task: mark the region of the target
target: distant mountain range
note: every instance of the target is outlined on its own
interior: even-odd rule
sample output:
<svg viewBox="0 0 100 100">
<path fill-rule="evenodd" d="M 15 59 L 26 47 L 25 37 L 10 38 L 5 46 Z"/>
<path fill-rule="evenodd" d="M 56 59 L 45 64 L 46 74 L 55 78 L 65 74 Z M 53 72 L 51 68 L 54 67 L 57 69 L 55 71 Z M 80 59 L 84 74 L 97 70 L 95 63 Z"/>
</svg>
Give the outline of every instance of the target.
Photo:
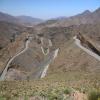
<svg viewBox="0 0 100 100">
<path fill-rule="evenodd" d="M 18 35 L 25 31 L 25 28 L 28 26 L 33 26 L 42 22 L 43 22 L 43 20 L 38 18 L 34 18 L 29 16 L 15 16 L 17 17 L 1 12 L 0 13 L 0 46 L 1 48 L 8 44 L 11 40 L 13 38 L 17 35 Z"/>
<path fill-rule="evenodd" d="M 58 27 L 56 26 L 67 26 L 65 27 L 73 25 L 89 24 L 99 23 L 100 21 L 100 8 L 99 8 L 93 12 L 91 12 L 88 10 L 87 10 L 80 14 L 73 16 L 66 18 L 68 17 L 63 17 L 49 20 L 43 23 L 40 23 L 39 26 L 44 26 L 42 25 L 50 27 L 54 26 Z"/>
<path fill-rule="evenodd" d="M 38 18 L 34 18 L 29 16 L 23 16 L 25 15 L 21 16 L 19 16 L 15 17 L 19 19 L 17 20 L 19 20 L 23 23 L 27 25 L 27 24 L 32 25 L 38 24 L 42 22 L 43 22 L 43 20 Z"/>
<path fill-rule="evenodd" d="M 44 21 L 43 20 L 38 18 L 34 18 L 29 16 L 14 16 L 1 12 L 0 13 L 0 21 L 3 21 L 11 23 L 23 25 L 28 26 L 32 26 L 40 23 Z"/>
<path fill-rule="evenodd" d="M 25 15 L 21 16 L 14 16 L 1 12 L 0 13 L 0 21 L 10 22 L 11 23 L 23 25 L 28 26 L 33 26 L 38 24 L 44 26 L 42 25 L 51 26 L 69 26 L 74 25 L 87 24 L 91 24 L 95 23 L 100 22 L 100 8 L 99 8 L 93 12 L 91 12 L 88 10 L 87 10 L 80 14 L 74 16 L 68 17 L 61 17 L 55 18 L 45 21 L 41 19 L 37 18 L 35 18 L 28 16 L 23 16 Z"/>
</svg>

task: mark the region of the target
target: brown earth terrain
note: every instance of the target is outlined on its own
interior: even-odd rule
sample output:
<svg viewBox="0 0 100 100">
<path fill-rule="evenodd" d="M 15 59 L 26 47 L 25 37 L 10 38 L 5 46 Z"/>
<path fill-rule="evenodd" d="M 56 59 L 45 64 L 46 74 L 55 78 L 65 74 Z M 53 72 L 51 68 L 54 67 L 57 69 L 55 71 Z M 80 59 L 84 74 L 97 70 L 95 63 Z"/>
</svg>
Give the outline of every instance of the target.
<svg viewBox="0 0 100 100">
<path fill-rule="evenodd" d="M 75 35 L 81 42 L 82 46 L 93 52 L 99 56 L 100 56 L 100 18 L 99 20 L 100 14 L 100 8 L 93 12 L 91 12 L 87 11 L 83 13 L 76 16 L 71 17 L 67 19 L 54 21 L 51 20 L 33 27 L 28 27 L 12 25 L 12 23 L 6 24 L 8 23 L 0 23 L 3 26 L 0 26 L 0 35 L 3 37 L 0 37 L 0 69 L 0 73 L 2 76 L 2 73 L 9 60 L 10 59 L 19 52 L 21 52 L 24 48 L 25 50 L 25 44 L 28 40 L 29 42 L 27 50 L 23 53 L 15 58 L 13 60 L 9 65 L 8 70 L 7 68 L 6 80 L 12 80 L 16 83 L 12 84 L 13 86 L 9 83 L 9 84 L 5 81 L 1 83 L 0 84 L 0 88 L 1 88 L 3 92 L 1 94 L 5 96 L 8 92 L 8 91 L 15 88 L 14 95 L 14 97 L 18 91 L 19 93 L 19 87 L 22 89 L 21 91 L 24 91 L 26 95 L 27 93 L 23 89 L 25 88 L 30 95 L 35 88 L 37 92 L 40 88 L 42 92 L 43 91 L 46 91 L 50 87 L 51 90 L 52 86 L 53 83 L 53 87 L 59 86 L 63 87 L 63 88 L 68 86 L 76 89 L 80 90 L 79 94 L 78 92 L 72 95 L 76 98 L 81 98 L 83 95 L 86 96 L 84 93 L 81 94 L 81 90 L 82 91 L 87 93 L 87 95 L 90 90 L 95 89 L 99 91 L 100 81 L 100 61 L 98 60 L 94 57 L 90 55 L 75 44 L 75 40 L 73 38 Z M 40 76 L 36 79 L 35 78 L 36 75 L 40 75 L 41 70 L 48 64 L 43 64 L 48 62 L 48 59 L 52 58 L 52 54 L 54 53 L 54 50 L 58 49 L 59 47 L 59 51 L 57 56 L 49 65 L 46 75 L 43 79 L 40 79 Z M 45 56 L 41 48 L 42 47 L 46 53 L 49 47 L 49 53 Z M 49 46 L 49 44 L 48 40 L 52 41 L 52 46 Z M 22 82 L 17 82 L 14 80 L 25 80 Z M 7 92 L 5 92 L 2 86 L 6 87 L 7 91 Z M 21 84 L 20 85 L 17 88 L 17 84 Z M 11 95 L 9 92 L 9 96 L 11 99 Z M 55 94 L 55 92 L 54 92 L 50 94 Z M 12 88 L 9 89 L 9 87 L 12 87 Z M 29 41 L 29 37 L 31 38 Z M 28 88 L 32 87 L 32 89 Z M 78 99 L 81 100 L 83 99 Z"/>
</svg>

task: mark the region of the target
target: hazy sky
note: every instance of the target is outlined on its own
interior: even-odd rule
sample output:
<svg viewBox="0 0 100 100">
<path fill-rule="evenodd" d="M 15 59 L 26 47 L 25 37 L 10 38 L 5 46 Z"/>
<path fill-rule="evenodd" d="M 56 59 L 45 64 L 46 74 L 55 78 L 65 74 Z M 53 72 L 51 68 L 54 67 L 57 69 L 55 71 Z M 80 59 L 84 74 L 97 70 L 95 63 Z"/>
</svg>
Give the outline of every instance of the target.
<svg viewBox="0 0 100 100">
<path fill-rule="evenodd" d="M 76 14 L 79 13 L 84 12 L 82 11 L 89 9 L 87 10 L 93 11 L 98 8 L 100 7 L 100 0 L 0 0 L 0 11 L 10 14 L 17 16 L 18 15 L 26 15 L 35 17 L 45 19 L 53 18 L 61 16 L 71 16 Z"/>
</svg>

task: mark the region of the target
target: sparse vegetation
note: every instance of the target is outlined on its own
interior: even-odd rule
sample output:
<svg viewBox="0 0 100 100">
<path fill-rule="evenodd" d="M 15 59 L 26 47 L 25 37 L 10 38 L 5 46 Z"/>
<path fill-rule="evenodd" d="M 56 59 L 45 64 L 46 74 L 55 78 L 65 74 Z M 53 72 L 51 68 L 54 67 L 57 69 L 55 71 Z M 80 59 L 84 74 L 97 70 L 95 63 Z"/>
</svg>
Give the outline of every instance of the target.
<svg viewBox="0 0 100 100">
<path fill-rule="evenodd" d="M 20 100 L 16 98 L 25 98 L 21 100 L 27 99 L 32 97 L 36 98 L 34 97 L 41 98 L 47 98 L 47 100 L 68 100 L 66 99 L 71 100 L 67 98 L 70 98 L 71 94 L 76 91 L 79 91 L 80 93 L 84 91 L 85 91 L 85 95 L 89 94 L 89 91 L 91 91 L 91 88 L 94 88 L 92 84 L 87 84 L 89 83 L 83 85 L 82 83 L 78 84 L 74 83 L 75 84 L 71 86 L 67 81 L 63 81 L 55 80 L 57 81 L 50 80 L 46 81 L 48 80 L 38 80 L 34 81 L 8 81 L 0 82 L 0 97 L 3 98 L 5 99 L 3 100 Z M 90 99 L 88 100 L 94 100 L 92 99 L 91 98 L 91 93 L 89 96 Z M 99 93 L 98 91 L 97 96 Z M 41 100 L 40 98 L 39 100 Z M 97 100 L 99 100 L 98 98 Z M 73 81 L 72 82 L 73 84 Z"/>
</svg>

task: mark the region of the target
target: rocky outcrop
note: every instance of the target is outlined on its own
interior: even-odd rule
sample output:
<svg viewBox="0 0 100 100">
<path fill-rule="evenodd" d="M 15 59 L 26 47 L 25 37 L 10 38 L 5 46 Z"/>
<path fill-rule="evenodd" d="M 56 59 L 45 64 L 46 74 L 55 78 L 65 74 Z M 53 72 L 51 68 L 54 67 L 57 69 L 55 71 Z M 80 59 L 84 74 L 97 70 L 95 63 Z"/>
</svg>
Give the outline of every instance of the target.
<svg viewBox="0 0 100 100">
<path fill-rule="evenodd" d="M 85 38 L 82 34 L 79 33 L 77 36 L 77 37 L 81 42 L 81 44 L 85 47 L 89 49 L 95 53 L 100 56 L 100 52 L 91 42 L 86 39 Z"/>
</svg>

